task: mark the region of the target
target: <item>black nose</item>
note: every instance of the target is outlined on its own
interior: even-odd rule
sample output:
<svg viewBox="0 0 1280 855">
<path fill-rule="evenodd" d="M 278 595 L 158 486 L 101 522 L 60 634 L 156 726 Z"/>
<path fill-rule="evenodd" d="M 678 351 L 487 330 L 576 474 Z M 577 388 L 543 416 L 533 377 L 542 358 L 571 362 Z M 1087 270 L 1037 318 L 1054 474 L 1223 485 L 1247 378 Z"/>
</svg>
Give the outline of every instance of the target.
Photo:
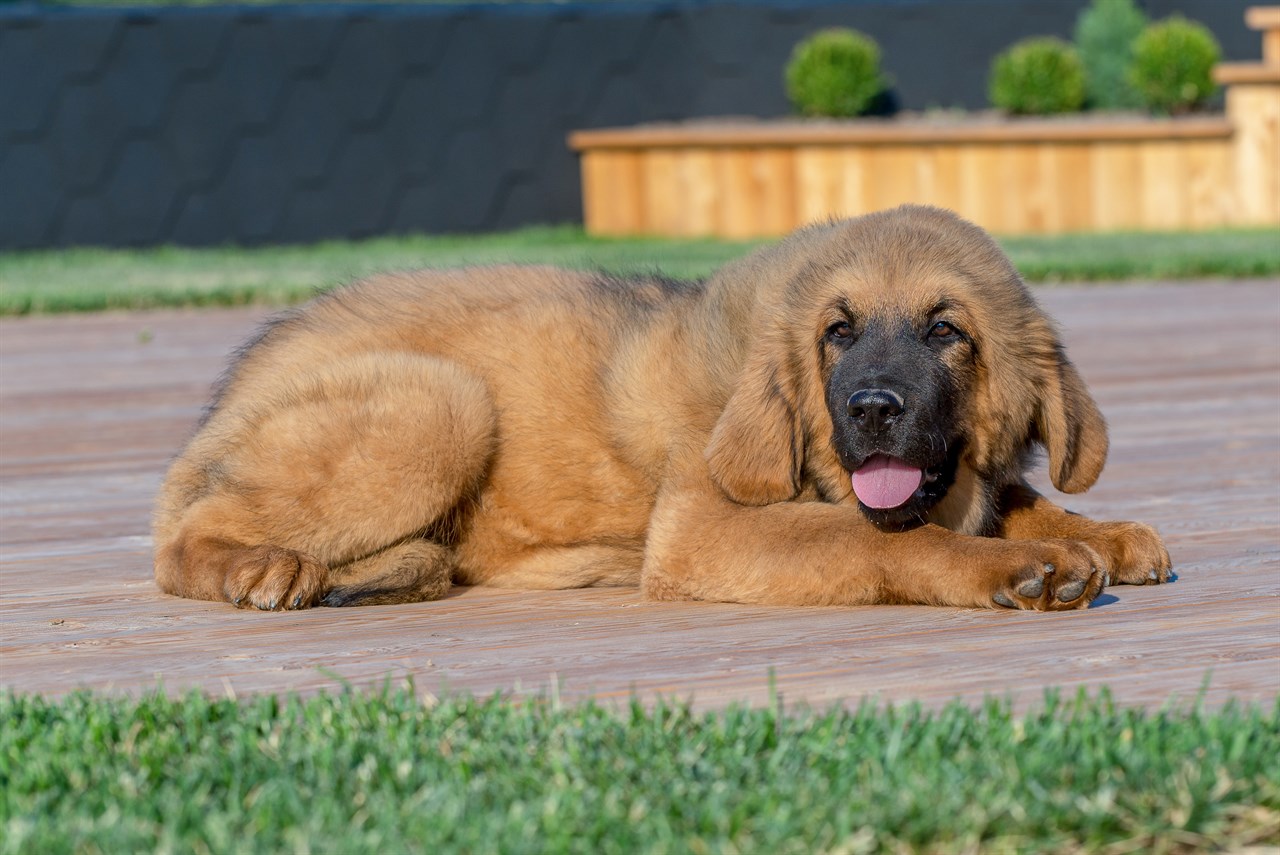
<svg viewBox="0 0 1280 855">
<path fill-rule="evenodd" d="M 888 389 L 863 389 L 853 394 L 847 404 L 847 410 L 854 424 L 862 431 L 872 433 L 879 433 L 891 425 L 904 411 L 904 402 L 898 394 Z"/>
</svg>

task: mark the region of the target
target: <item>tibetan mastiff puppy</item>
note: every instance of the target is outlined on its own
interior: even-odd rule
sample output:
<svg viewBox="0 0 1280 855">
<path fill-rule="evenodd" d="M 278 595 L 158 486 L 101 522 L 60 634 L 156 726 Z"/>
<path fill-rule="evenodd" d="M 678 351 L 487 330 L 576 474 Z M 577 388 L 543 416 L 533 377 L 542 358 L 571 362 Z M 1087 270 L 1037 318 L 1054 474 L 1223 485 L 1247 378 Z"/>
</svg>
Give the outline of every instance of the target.
<svg viewBox="0 0 1280 855">
<path fill-rule="evenodd" d="M 164 592 L 267 610 L 422 601 L 442 597 L 453 584 L 543 589 L 638 584 L 648 597 L 778 604 L 908 603 L 1049 610 L 1084 608 L 1110 583 L 1162 582 L 1169 577 L 1170 558 L 1153 528 L 1133 522 L 1097 522 L 1062 510 L 1027 486 L 1023 474 L 1043 446 L 1054 486 L 1067 494 L 1088 490 L 1102 470 L 1108 447 L 1106 424 L 1048 320 L 996 243 L 984 231 L 943 210 L 909 206 L 805 229 L 724 268 L 702 283 L 514 266 L 380 275 L 329 293 L 268 323 L 243 349 L 219 385 L 201 424 L 166 476 L 154 518 L 155 576 Z"/>
</svg>

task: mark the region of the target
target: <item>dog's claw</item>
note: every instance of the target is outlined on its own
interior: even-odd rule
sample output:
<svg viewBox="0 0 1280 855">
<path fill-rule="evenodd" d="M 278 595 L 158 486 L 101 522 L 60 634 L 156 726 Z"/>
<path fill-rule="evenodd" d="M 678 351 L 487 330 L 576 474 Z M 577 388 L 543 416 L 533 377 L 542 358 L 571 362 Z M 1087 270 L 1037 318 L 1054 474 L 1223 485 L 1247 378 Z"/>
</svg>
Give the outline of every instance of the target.
<svg viewBox="0 0 1280 855">
<path fill-rule="evenodd" d="M 992 596 L 992 600 L 1002 606 L 1009 608 L 1016 608 L 1016 605 L 1012 598 L 1003 592 L 998 592 Z"/>
</svg>

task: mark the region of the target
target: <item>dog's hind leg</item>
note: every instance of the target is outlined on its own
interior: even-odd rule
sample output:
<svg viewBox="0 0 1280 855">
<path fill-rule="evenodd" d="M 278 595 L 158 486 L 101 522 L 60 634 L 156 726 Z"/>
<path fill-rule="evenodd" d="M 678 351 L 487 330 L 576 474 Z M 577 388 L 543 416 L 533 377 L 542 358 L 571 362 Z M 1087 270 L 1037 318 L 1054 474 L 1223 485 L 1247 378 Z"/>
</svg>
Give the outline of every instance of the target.
<svg viewBox="0 0 1280 855">
<path fill-rule="evenodd" d="M 372 605 L 433 600 L 443 597 L 450 587 L 455 563 L 452 548 L 421 538 L 413 538 L 332 570 L 330 577 L 331 586 L 319 604 L 327 606 Z"/>
<path fill-rule="evenodd" d="M 475 491 L 484 476 L 492 450 L 496 419 L 490 395 L 482 380 L 456 364 L 436 357 L 399 353 L 374 353 L 354 356 L 289 377 L 270 376 L 237 382 L 170 471 L 159 500 L 154 529 L 157 580 L 162 590 L 188 597 L 225 600 L 262 609 L 299 608 L 321 603 L 346 604 L 418 600 L 441 597 L 448 587 L 453 558 L 448 545 L 424 539 Z"/>
</svg>

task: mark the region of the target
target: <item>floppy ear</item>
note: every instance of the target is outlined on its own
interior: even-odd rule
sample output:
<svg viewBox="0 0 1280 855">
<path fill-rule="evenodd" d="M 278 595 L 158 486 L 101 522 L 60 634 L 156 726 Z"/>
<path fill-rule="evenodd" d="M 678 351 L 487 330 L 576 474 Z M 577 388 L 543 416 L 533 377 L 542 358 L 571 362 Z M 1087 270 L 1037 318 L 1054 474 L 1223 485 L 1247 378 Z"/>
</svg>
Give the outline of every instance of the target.
<svg viewBox="0 0 1280 855">
<path fill-rule="evenodd" d="M 1065 493 L 1082 493 L 1094 484 L 1105 464 L 1109 443 L 1106 424 L 1078 372 L 1062 352 L 1060 346 L 1055 348 L 1057 360 L 1044 374 L 1042 390 L 1035 421 L 1039 436 L 1048 452 L 1050 476 L 1055 488 Z"/>
<path fill-rule="evenodd" d="M 796 403 L 779 378 L 777 367 L 748 364 L 716 425 L 705 453 L 712 479 L 731 500 L 746 505 L 763 505 L 790 500 L 798 494 L 803 457 L 803 433 L 797 416 Z"/>
</svg>

